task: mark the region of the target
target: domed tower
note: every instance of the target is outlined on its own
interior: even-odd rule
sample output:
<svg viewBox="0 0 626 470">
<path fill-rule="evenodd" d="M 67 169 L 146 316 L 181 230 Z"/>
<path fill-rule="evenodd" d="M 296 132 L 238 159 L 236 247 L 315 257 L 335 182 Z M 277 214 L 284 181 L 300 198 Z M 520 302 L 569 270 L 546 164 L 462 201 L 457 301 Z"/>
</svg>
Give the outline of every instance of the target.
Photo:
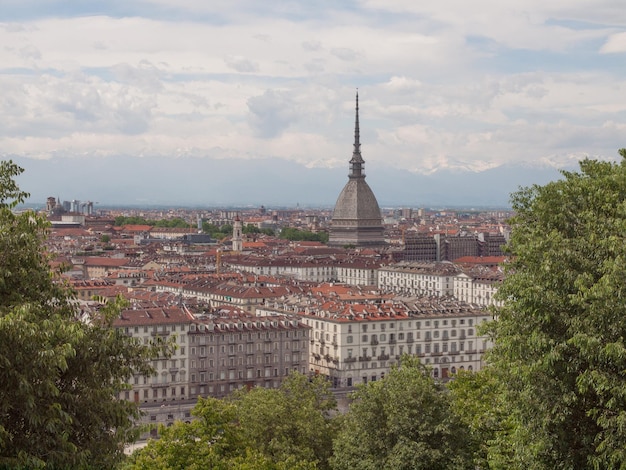
<svg viewBox="0 0 626 470">
<path fill-rule="evenodd" d="M 328 244 L 332 246 L 341 246 L 352 245 L 358 247 L 384 246 L 384 239 L 381 212 L 375 196 L 365 179 L 363 171 L 364 160 L 361 155 L 360 146 L 359 116 L 358 91 L 356 98 L 356 111 L 353 155 L 350 161 L 350 168 L 349 179 L 338 198 L 333 213 Z"/>
</svg>

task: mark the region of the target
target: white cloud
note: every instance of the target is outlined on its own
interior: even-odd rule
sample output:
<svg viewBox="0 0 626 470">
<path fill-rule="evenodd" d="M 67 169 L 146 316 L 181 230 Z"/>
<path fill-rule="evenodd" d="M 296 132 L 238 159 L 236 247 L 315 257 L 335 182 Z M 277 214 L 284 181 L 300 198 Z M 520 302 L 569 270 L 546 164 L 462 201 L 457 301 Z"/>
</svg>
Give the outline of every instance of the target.
<svg viewBox="0 0 626 470">
<path fill-rule="evenodd" d="M 617 53 L 626 52 L 626 32 L 623 32 L 610 35 L 607 40 L 603 45 L 600 50 L 601 53 Z"/>
</svg>

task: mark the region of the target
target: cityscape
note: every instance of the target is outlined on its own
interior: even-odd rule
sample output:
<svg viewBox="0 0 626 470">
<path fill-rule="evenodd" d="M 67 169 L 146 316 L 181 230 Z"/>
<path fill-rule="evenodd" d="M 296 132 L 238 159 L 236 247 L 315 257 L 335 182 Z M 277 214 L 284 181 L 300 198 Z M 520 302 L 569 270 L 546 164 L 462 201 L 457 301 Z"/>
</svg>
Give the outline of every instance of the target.
<svg viewBox="0 0 626 470">
<path fill-rule="evenodd" d="M 422 208 L 405 208 L 382 211 L 364 173 L 365 162 L 361 154 L 358 94 L 356 98 L 353 150 L 348 179 L 333 209 L 196 209 L 99 209 L 96 202 L 47 198 L 45 212 L 52 226 L 46 245 L 64 271 L 85 312 L 97 310 L 104 300 L 121 295 L 130 303 L 114 323 L 115 327 L 145 343 L 156 337 L 176 338 L 177 349 L 172 356 L 154 362 L 156 373 L 152 376 L 134 375 L 119 399 L 136 402 L 145 410 L 145 424 L 170 424 L 177 420 L 188 420 L 197 396 L 225 398 L 237 389 L 257 387 L 278 388 L 291 371 L 324 377 L 344 407 L 348 406 L 348 394 L 359 385 L 383 379 L 405 354 L 414 355 L 430 367 L 432 377 L 445 382 L 462 370 L 479 371 L 491 342 L 477 331 L 480 324 L 493 318 L 488 307 L 498 304 L 494 297 L 502 278 L 503 248 L 508 239 L 510 211 L 435 211 Z M 285 233 L 308 234 L 308 238 L 290 239 L 280 236 Z"/>
<path fill-rule="evenodd" d="M 626 10 L 613 0 L 469 2 L 247 0 L 83 2 L 24 0 L 3 2 L 0 26 L 0 368 L 0 469 L 425 470 L 626 469 L 626 157 L 626 70 Z"/>
</svg>

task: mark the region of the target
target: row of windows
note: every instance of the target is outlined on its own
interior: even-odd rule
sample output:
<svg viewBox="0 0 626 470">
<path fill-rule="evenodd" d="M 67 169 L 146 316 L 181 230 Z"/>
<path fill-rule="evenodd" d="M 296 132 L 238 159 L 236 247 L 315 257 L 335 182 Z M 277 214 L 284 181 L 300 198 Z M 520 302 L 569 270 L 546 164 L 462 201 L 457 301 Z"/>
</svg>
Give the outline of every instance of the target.
<svg viewBox="0 0 626 470">
<path fill-rule="evenodd" d="M 263 369 L 255 369 L 223 371 L 216 373 L 211 372 L 207 373 L 191 374 L 191 383 L 204 383 L 208 381 L 210 382 L 218 380 L 255 379 L 253 378 L 272 377 L 279 377 L 279 369 L 276 368 L 267 367 Z M 289 375 L 291 369 L 288 367 L 281 369 L 281 376 L 285 376 Z M 298 370 L 297 368 L 293 368 L 294 372 Z"/>
<path fill-rule="evenodd" d="M 219 360 L 209 359 L 191 360 L 190 365 L 191 369 L 199 368 L 203 369 L 207 367 L 213 368 L 217 365 L 221 367 L 232 367 L 236 365 L 244 365 L 244 357 L 229 357 L 228 361 L 224 358 Z M 262 364 L 275 364 L 279 363 L 279 355 L 264 354 L 264 355 L 249 356 L 245 357 L 245 365 Z M 296 362 L 306 360 L 305 354 L 294 353 L 292 354 L 285 354 L 283 357 L 285 362 Z"/>
<path fill-rule="evenodd" d="M 432 343 L 409 345 L 406 346 L 408 354 L 413 354 L 413 346 L 415 346 L 415 354 L 429 354 L 434 353 L 461 352 L 465 351 L 470 352 L 474 351 L 474 341 L 458 341 L 460 342 L 452 341 L 453 342 Z M 395 347 L 391 346 L 389 350 L 389 354 L 386 353 L 386 347 L 381 347 L 379 352 L 378 348 L 374 347 L 361 349 L 361 358 L 385 356 L 388 355 L 395 357 Z M 398 347 L 398 356 L 405 353 L 404 344 Z M 347 358 L 353 357 L 354 349 L 347 349 Z M 483 349 L 486 349 L 486 342 L 483 342 Z"/>
<path fill-rule="evenodd" d="M 160 389 L 152 389 L 152 398 L 155 399 L 160 397 L 164 399 L 169 398 L 174 398 L 179 397 L 184 400 L 186 388 L 184 386 L 179 388 L 179 395 L 177 395 L 177 387 L 172 387 L 169 389 L 166 387 Z M 120 399 L 123 399 L 127 401 L 131 400 L 131 391 L 125 391 L 120 394 Z M 147 389 L 143 389 L 143 399 L 145 400 L 149 399 L 150 391 Z M 139 391 L 133 391 L 132 393 L 134 401 L 139 401 Z"/>
<path fill-rule="evenodd" d="M 362 335 L 361 340 L 363 342 L 371 341 L 373 343 L 387 341 L 387 334 L 381 334 L 379 335 L 374 334 L 370 335 Z M 423 339 L 428 340 L 432 338 L 440 338 L 440 333 L 439 329 L 434 331 L 426 331 Z M 457 337 L 457 329 L 449 330 L 445 330 L 441 332 L 441 335 L 444 340 L 450 337 Z M 406 335 L 406 341 L 411 341 L 421 338 L 420 332 L 415 332 L 415 339 L 412 332 L 408 332 Z M 405 333 L 400 332 L 397 336 L 397 341 L 405 341 Z M 348 344 L 353 343 L 354 339 L 352 335 L 345 337 Z M 474 332 L 473 328 L 467 328 L 467 336 L 473 336 Z M 389 342 L 395 342 L 396 339 L 395 334 L 389 334 Z M 465 328 L 458 331 L 460 337 L 464 337 L 466 333 Z"/>
<path fill-rule="evenodd" d="M 155 325 L 151 326 L 143 326 L 143 333 L 154 332 L 164 332 L 168 333 L 177 331 L 177 325 L 165 326 L 167 325 Z M 125 327 L 124 329 L 126 334 L 130 333 L 130 329 L 132 328 L 134 333 L 140 333 L 140 329 L 139 325 L 134 327 Z M 178 326 L 178 331 L 185 332 L 188 325 L 182 324 Z"/>
<path fill-rule="evenodd" d="M 191 356 L 193 357 L 197 355 L 202 356 L 207 356 L 207 350 L 209 355 L 214 355 L 216 351 L 217 351 L 221 354 L 227 354 L 243 353 L 244 351 L 249 354 L 263 352 L 279 351 L 281 343 L 286 351 L 290 349 L 297 350 L 306 348 L 306 344 L 304 341 L 300 342 L 296 340 L 292 340 L 291 342 L 286 342 L 280 343 L 276 342 L 255 343 L 241 344 L 234 344 L 228 345 L 228 350 L 226 345 L 219 346 L 217 350 L 216 350 L 214 346 L 205 346 L 191 347 Z M 184 354 L 184 348 L 180 348 L 183 350 L 180 354 Z"/>
</svg>

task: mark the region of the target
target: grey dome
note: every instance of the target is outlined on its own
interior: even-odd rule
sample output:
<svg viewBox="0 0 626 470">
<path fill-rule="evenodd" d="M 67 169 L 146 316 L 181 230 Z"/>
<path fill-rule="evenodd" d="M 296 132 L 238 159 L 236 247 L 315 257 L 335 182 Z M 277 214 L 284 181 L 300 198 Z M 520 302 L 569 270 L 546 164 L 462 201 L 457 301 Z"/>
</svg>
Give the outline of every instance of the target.
<svg viewBox="0 0 626 470">
<path fill-rule="evenodd" d="M 367 183 L 364 179 L 350 179 L 345 185 L 336 202 L 333 213 L 333 225 L 336 221 L 343 220 L 357 220 L 361 224 L 367 222 L 371 225 L 381 225 L 381 212 L 376 197 Z"/>
</svg>

